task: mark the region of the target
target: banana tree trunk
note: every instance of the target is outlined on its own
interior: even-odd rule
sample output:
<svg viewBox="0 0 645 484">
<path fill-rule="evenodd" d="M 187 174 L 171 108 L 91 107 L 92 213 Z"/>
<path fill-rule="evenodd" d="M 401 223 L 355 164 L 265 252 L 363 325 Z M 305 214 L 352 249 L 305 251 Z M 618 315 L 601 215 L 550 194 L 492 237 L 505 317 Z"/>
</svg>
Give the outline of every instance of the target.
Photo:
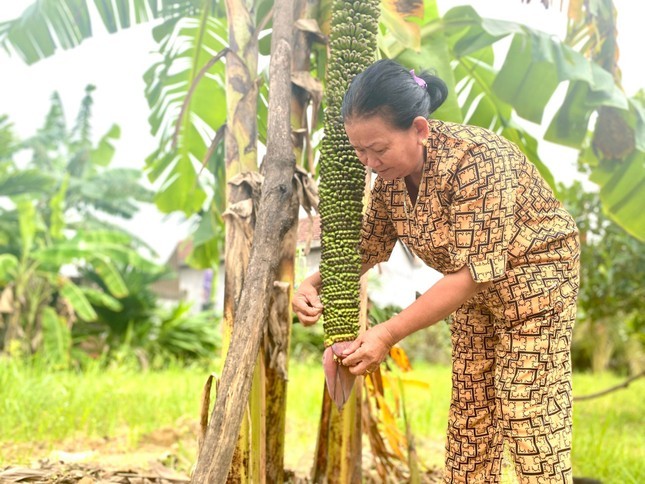
<svg viewBox="0 0 645 484">
<path fill-rule="evenodd" d="M 225 137 L 226 176 L 228 181 L 240 172 L 257 171 L 257 102 L 258 88 L 256 83 L 258 55 L 258 41 L 256 35 L 254 0 L 226 0 L 226 7 L 229 30 L 229 51 L 226 56 L 227 127 Z"/>
<path fill-rule="evenodd" d="M 224 306 L 224 322 L 223 355 L 227 355 L 233 330 L 233 321 L 236 316 L 235 312 L 243 286 L 245 272 L 249 262 L 254 231 L 256 214 L 254 207 L 258 201 L 261 185 L 261 176 L 256 172 L 251 172 L 244 174 L 239 174 L 228 182 L 229 191 L 228 208 L 223 214 L 226 225 L 226 242 Z M 234 453 L 229 481 L 236 482 L 248 482 L 250 467 L 250 442 L 251 412 L 245 412 L 240 431 L 240 439 Z"/>
<path fill-rule="evenodd" d="M 290 304 L 295 275 L 294 270 L 297 235 L 298 204 L 295 193 L 289 216 L 293 222 L 282 239 L 279 251 L 279 262 L 276 280 L 273 285 L 266 327 L 267 331 L 265 338 L 266 384 L 266 426 L 271 429 L 266 438 L 266 482 L 284 482 L 284 461 L 288 371 L 289 351 L 291 331 L 291 315 Z M 271 50 L 273 56 L 281 47 L 290 46 L 293 40 L 293 23 L 294 11 L 293 0 L 287 0 L 275 3 Z M 284 118 L 279 122 L 288 129 L 286 135 L 288 145 L 284 150 L 293 152 L 291 140 L 289 96 L 292 92 L 291 71 L 290 67 L 284 80 L 275 80 L 284 85 L 276 86 L 271 84 L 270 96 L 284 94 L 284 99 L 279 98 L 280 102 L 270 105 L 277 113 L 269 113 Z M 290 64 L 292 61 L 293 51 L 288 47 Z M 264 170 L 268 170 L 273 167 L 263 165 Z"/>
<path fill-rule="evenodd" d="M 235 313 L 249 259 L 255 222 L 252 200 L 258 200 L 251 195 L 231 188 L 232 180 L 250 179 L 250 173 L 257 172 L 257 88 L 256 79 L 258 55 L 257 39 L 255 35 L 254 4 L 253 0 L 226 0 L 226 8 L 229 30 L 229 52 L 226 56 L 226 78 L 227 124 L 225 135 L 225 156 L 228 210 L 241 202 L 246 208 L 238 207 L 243 212 L 244 228 L 240 227 L 241 219 L 235 224 L 226 223 L 225 284 L 223 329 L 224 333 L 224 352 L 227 352 L 235 318 Z M 264 417 L 261 413 L 264 405 L 263 378 L 260 367 L 256 364 L 248 411 L 242 421 L 239 440 L 235 451 L 228 482 L 247 482 L 258 478 L 264 453 Z"/>
<path fill-rule="evenodd" d="M 267 470 L 267 482 L 284 482 L 284 463 L 288 370 L 292 315 L 290 306 L 295 274 L 295 258 L 297 239 L 297 222 L 284 238 L 280 252 L 281 256 L 277 279 L 272 292 L 264 347 L 266 363 L 266 426 L 271 429 L 266 438 Z M 309 158 L 308 154 L 311 150 L 307 117 L 307 110 L 311 96 L 308 90 L 291 83 L 291 125 L 294 143 L 293 148 L 297 162 L 302 162 L 303 156 Z M 310 74 L 310 40 L 306 33 L 299 30 L 293 30 L 292 73 Z M 314 7 L 318 4 L 318 0 L 296 0 L 293 11 L 296 18 L 307 18 Z M 284 26 L 292 23 L 292 18 L 286 19 L 283 13 L 282 20 L 278 24 L 274 23 L 273 39 L 288 39 Z M 293 217 L 297 219 L 297 212 Z"/>
<path fill-rule="evenodd" d="M 291 317 L 290 304 L 294 275 L 294 266 L 296 231 L 297 223 L 294 228 L 288 232 L 282 244 L 281 260 L 278 269 L 277 279 L 273 286 L 268 314 L 267 331 L 264 344 L 266 378 L 265 382 L 266 400 L 266 427 L 270 429 L 266 436 L 266 482 L 284 482 L 284 464 L 287 392 L 288 374 L 289 350 L 291 331 Z M 297 213 L 293 213 L 293 218 L 297 220 Z"/>
<path fill-rule="evenodd" d="M 266 170 L 257 216 L 256 238 L 253 244 L 247 270 L 237 273 L 244 278 L 238 300 L 229 292 L 230 301 L 235 309 L 235 323 L 232 327 L 230 344 L 223 371 L 220 388 L 227 390 L 219 392 L 193 477 L 193 482 L 223 482 L 227 476 L 232 479 L 229 471 L 246 406 L 238 403 L 247 401 L 251 392 L 251 380 L 255 381 L 255 387 L 264 392 L 265 382 L 252 376 L 253 368 L 258 357 L 269 310 L 270 293 L 278 274 L 280 254 L 275 248 L 281 246 L 286 235 L 296 222 L 297 206 L 293 179 L 295 164 L 290 136 L 289 109 L 290 81 L 290 43 L 274 33 L 270 71 L 270 100 L 269 107 L 267 156 L 264 166 Z M 275 4 L 274 31 L 281 24 L 290 38 L 291 21 L 283 18 L 291 19 L 292 5 L 290 0 L 281 0 Z M 252 482 L 266 482 L 267 476 L 262 462 L 257 466 L 250 465 L 256 473 L 248 478 Z M 253 213 L 253 201 L 245 206 Z M 231 130 L 240 124 L 233 122 Z M 253 459 L 255 451 L 248 456 Z M 232 17 L 237 23 L 241 19 Z M 227 313 L 232 316 L 232 309 Z"/>
<path fill-rule="evenodd" d="M 314 157 L 311 137 L 312 127 L 315 127 L 322 98 L 322 83 L 311 76 L 311 46 L 316 37 L 305 30 L 305 26 L 314 24 L 320 7 L 320 0 L 295 0 L 294 16 L 297 20 L 293 38 L 292 81 L 291 120 L 294 136 L 294 146 L 297 163 L 307 169 L 310 173 L 315 174 Z M 308 117 L 311 116 L 311 124 Z M 311 106 L 311 113 L 308 111 Z M 298 21 L 303 23 L 298 25 Z"/>
</svg>

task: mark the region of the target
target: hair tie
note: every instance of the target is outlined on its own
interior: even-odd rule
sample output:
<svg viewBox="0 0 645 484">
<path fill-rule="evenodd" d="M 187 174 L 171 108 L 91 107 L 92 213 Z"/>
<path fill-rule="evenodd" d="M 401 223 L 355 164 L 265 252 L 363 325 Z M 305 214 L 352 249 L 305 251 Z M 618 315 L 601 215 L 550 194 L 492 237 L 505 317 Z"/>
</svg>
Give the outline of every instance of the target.
<svg viewBox="0 0 645 484">
<path fill-rule="evenodd" d="M 427 83 L 421 78 L 415 75 L 415 72 L 413 68 L 411 71 L 410 69 L 410 74 L 411 74 L 414 80 L 418 85 L 424 89 L 428 88 L 427 87 Z"/>
</svg>

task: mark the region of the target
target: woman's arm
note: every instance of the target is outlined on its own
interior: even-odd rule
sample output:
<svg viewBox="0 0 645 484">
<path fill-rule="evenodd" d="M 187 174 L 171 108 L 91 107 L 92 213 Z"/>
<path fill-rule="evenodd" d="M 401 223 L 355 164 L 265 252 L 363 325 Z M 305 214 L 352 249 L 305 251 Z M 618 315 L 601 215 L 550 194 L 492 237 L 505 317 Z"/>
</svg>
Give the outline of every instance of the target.
<svg viewBox="0 0 645 484">
<path fill-rule="evenodd" d="M 413 303 L 398 314 L 384 323 L 374 326 L 357 338 L 345 352 L 346 356 L 343 360 L 343 364 L 350 367 L 350 372 L 358 375 L 375 369 L 386 357 L 391 347 L 402 339 L 416 331 L 430 326 L 440 321 L 450 315 L 466 301 L 492 283 L 478 283 L 474 281 L 468 267 L 464 266 L 456 272 L 446 275 L 424 293 Z"/>
</svg>

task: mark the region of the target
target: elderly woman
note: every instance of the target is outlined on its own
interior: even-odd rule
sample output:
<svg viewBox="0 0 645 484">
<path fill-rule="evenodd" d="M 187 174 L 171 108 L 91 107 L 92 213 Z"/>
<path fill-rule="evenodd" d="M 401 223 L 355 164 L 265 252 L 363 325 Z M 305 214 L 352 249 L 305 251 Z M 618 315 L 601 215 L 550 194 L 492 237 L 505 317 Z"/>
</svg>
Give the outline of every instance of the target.
<svg viewBox="0 0 645 484">
<path fill-rule="evenodd" d="M 571 482 L 571 438 L 572 416 L 570 342 L 575 317 L 578 282 L 579 247 L 577 227 L 536 169 L 513 143 L 486 129 L 428 119 L 448 95 L 443 81 L 424 72 L 418 76 L 392 61 L 382 59 L 354 78 L 345 96 L 342 111 L 347 135 L 361 162 L 377 174 L 363 224 L 360 247 L 364 271 L 388 259 L 397 239 L 408 246 L 421 260 L 445 276 L 409 306 L 389 320 L 366 331 L 344 352 L 342 362 L 354 375 L 372 371 L 387 357 L 390 347 L 414 332 L 426 328 L 451 315 L 453 387 L 447 436 L 445 482 L 500 482 L 502 447 L 508 441 L 520 482 Z M 301 283 L 292 305 L 303 325 L 315 324 L 322 311 L 318 298 L 320 274 L 316 272 Z"/>
</svg>

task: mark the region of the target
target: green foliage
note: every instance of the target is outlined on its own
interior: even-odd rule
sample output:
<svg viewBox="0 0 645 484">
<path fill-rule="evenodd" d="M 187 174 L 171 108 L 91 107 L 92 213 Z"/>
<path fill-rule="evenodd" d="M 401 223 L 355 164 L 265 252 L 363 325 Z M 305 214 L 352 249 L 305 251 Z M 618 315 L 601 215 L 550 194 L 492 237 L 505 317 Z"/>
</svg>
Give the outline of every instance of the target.
<svg viewBox="0 0 645 484">
<path fill-rule="evenodd" d="M 76 345 L 92 355 L 105 359 L 106 363 L 131 360 L 144 367 L 160 368 L 174 361 L 184 363 L 211 359 L 221 346 L 221 337 L 219 329 L 220 318 L 212 311 L 192 312 L 191 305 L 181 301 L 170 307 L 163 306 L 152 290 L 152 285 L 171 276 L 168 270 L 160 266 L 142 268 L 121 263 L 116 268 L 127 291 L 122 297 L 110 296 L 106 281 L 94 270 L 84 270 L 83 279 L 90 287 L 83 287 L 83 291 L 97 315 L 93 321 L 78 321 L 73 328 L 73 337 Z"/>
<path fill-rule="evenodd" d="M 23 354 L 48 352 L 53 366 L 70 365 L 72 351 L 71 336 L 74 323 L 85 324 L 98 319 L 95 304 L 116 309 L 120 307 L 117 298 L 128 297 L 128 289 L 120 273 L 121 268 L 128 267 L 157 272 L 158 267 L 136 251 L 142 246 L 132 236 L 107 224 L 110 229 L 95 230 L 102 223 L 95 213 L 101 211 L 129 218 L 137 209 L 136 203 L 149 199 L 149 192 L 139 185 L 137 170 L 111 170 L 109 166 L 114 152 L 108 144 L 119 132 L 113 127 L 95 148 L 91 139 L 91 112 L 93 87 L 89 86 L 73 127 L 68 130 L 60 97 L 55 94 L 43 127 L 32 137 L 22 142 L 14 141 L 8 153 L 11 157 L 0 169 L 0 253 L 0 288 L 11 304 L 0 325 L 0 351 L 8 351 L 18 343 Z M 95 273 L 100 284 L 65 275 L 71 268 L 76 272 L 91 271 Z M 19 164 L 13 160 L 22 151 L 32 156 L 26 164 Z"/>
<path fill-rule="evenodd" d="M 302 326 L 295 315 L 293 317 L 293 324 L 291 329 L 290 348 L 289 354 L 292 359 L 303 362 L 320 362 L 322 357 L 321 350 L 324 346 L 324 331 L 322 325 L 319 324 L 309 327 Z"/>
<path fill-rule="evenodd" d="M 9 359 L 0 357 L 0 385 L 3 390 L 3 397 L 0 401 L 0 440 L 5 444 L 11 442 L 30 442 L 53 448 L 62 440 L 70 438 L 99 438 L 120 436 L 123 431 L 127 433 L 129 445 L 137 446 L 141 435 L 162 427 L 175 426 L 180 418 L 191 421 L 199 414 L 199 398 L 208 370 L 194 366 L 188 368 L 170 364 L 163 372 L 142 371 L 139 366 L 114 366 L 107 369 L 100 359 L 89 363 L 83 371 L 59 371 L 43 358 L 25 360 L 18 358 Z M 0 465 L 8 464 L 7 445 L 2 445 L 0 452 Z M 34 447 L 26 458 L 30 461 L 39 451 Z M 51 419 L 43 419 L 44 414 L 56 415 Z"/>
<path fill-rule="evenodd" d="M 160 210 L 167 213 L 179 210 L 197 219 L 191 236 L 193 249 L 188 261 L 192 267 L 211 268 L 218 265 L 224 242 L 224 235 L 222 215 L 225 209 L 226 182 L 223 145 L 215 132 L 223 128 L 226 118 L 225 68 L 222 60 L 215 61 L 227 48 L 227 26 L 225 20 L 213 17 L 208 9 L 215 8 L 212 2 L 205 2 L 203 10 L 185 18 L 168 20 L 153 29 L 153 35 L 159 46 L 160 61 L 151 66 L 144 75 L 146 86 L 146 97 L 151 110 L 149 120 L 153 134 L 159 136 L 159 147 L 146 159 L 146 170 L 151 181 L 164 180 L 154 200 Z"/>
<path fill-rule="evenodd" d="M 580 231 L 581 249 L 581 285 L 578 301 L 578 319 L 574 342 L 573 359 L 578 369 L 590 367 L 600 371 L 608 367 L 622 371 L 642 369 L 645 341 L 642 336 L 645 329 L 645 289 L 642 282 L 642 276 L 645 271 L 645 244 L 628 234 L 605 214 L 598 193 L 584 190 L 581 183 L 577 182 L 568 188 L 560 187 L 564 204 L 575 219 Z M 637 343 L 634 347 L 630 342 Z"/>
<path fill-rule="evenodd" d="M 26 63 L 31 64 L 54 54 L 59 48 L 69 49 L 77 46 L 92 35 L 97 26 L 93 23 L 88 2 L 73 0 L 39 0 L 30 5 L 19 18 L 0 23 L 0 46 L 19 55 Z M 158 18 L 167 16 L 176 17 L 190 14 L 195 8 L 190 0 L 183 1 L 153 0 L 133 0 L 112 2 L 96 1 L 91 4 L 97 9 L 103 25 L 110 33 Z"/>
<path fill-rule="evenodd" d="M 72 341 L 70 328 L 67 321 L 56 312 L 54 308 L 48 306 L 43 309 L 42 318 L 42 330 L 43 336 L 42 357 L 51 370 L 62 370 L 70 368 L 71 361 L 70 361 Z"/>
<path fill-rule="evenodd" d="M 8 160 L 14 148 L 15 137 L 11 123 L 10 123 L 7 115 L 0 115 L 0 162 Z M 0 175 L 2 172 L 2 164 L 0 164 Z"/>
<path fill-rule="evenodd" d="M 642 457 L 643 442 L 642 423 L 642 403 L 645 396 L 645 383 L 642 379 L 633 383 L 628 387 L 597 399 L 575 403 L 575 397 L 592 394 L 622 383 L 623 379 L 609 373 L 595 374 L 574 374 L 573 384 L 574 392 L 574 411 L 572 455 L 574 475 L 593 477 L 603 482 L 627 483 L 636 484 L 642 482 L 645 477 L 645 462 Z"/>
<path fill-rule="evenodd" d="M 220 319 L 213 311 L 204 311 L 194 314 L 190 313 L 191 305 L 183 302 L 171 309 L 157 312 L 157 319 L 152 321 L 152 327 L 146 338 L 146 349 L 149 355 L 153 355 L 157 358 L 168 355 L 166 360 L 171 359 L 186 363 L 192 360 L 199 360 L 208 361 L 221 352 L 221 342 Z"/>
<path fill-rule="evenodd" d="M 644 178 L 643 157 L 645 142 L 642 103 L 626 97 L 603 66 L 603 58 L 596 63 L 584 58 L 595 44 L 607 58 L 616 39 L 612 28 L 600 29 L 607 18 L 612 19 L 611 2 L 604 1 L 578 8 L 594 18 L 598 25 L 579 25 L 582 14 L 569 25 L 582 30 L 571 31 L 566 43 L 520 24 L 483 18 L 470 6 L 457 7 L 440 16 L 436 0 L 426 0 L 409 6 L 403 2 L 383 2 L 378 44 L 381 56 L 395 58 L 410 67 L 432 67 L 447 83 L 452 94 L 436 114 L 439 118 L 492 128 L 519 145 L 553 187 L 553 178 L 538 156 L 538 142 L 517 124 L 516 116 L 539 122 L 556 87 L 563 82 L 570 83 L 565 101 L 551 121 L 547 137 L 558 143 L 582 149 L 581 160 L 592 169 L 592 179 L 602 187 L 601 199 L 611 217 L 636 237 L 645 238 L 645 211 L 640 210 L 638 194 Z M 222 62 L 208 64 L 227 44 L 224 7 L 220 1 L 122 0 L 114 4 L 96 3 L 103 26 L 112 32 L 155 19 L 165 19 L 154 30 L 162 60 L 150 67 L 145 76 L 152 130 L 160 136 L 160 146 L 147 160 L 149 178 L 164 180 L 155 201 L 164 212 L 179 210 L 204 220 L 209 228 L 213 221 L 221 226 L 225 185 L 222 144 L 216 141 L 215 131 L 223 126 L 226 106 Z M 86 14 L 89 2 L 75 2 L 79 17 L 69 24 L 65 2 L 37 1 L 20 18 L 0 24 L 0 44 L 31 62 L 52 55 L 58 47 L 71 48 L 92 34 L 90 19 Z M 617 159 L 604 159 L 591 147 L 593 114 L 609 107 L 624 119 L 624 131 L 637 149 Z M 217 231 L 211 230 L 212 238 L 198 247 L 193 263 L 203 268 L 217 259 L 222 243 Z M 313 45 L 312 72 L 325 84 L 328 60 L 326 46 Z M 324 34 L 329 34 L 331 1 L 320 1 L 317 22 Z M 494 59 L 493 45 L 509 39 L 512 46 L 503 59 Z M 256 20 L 264 17 L 271 3 L 265 1 L 256 3 Z M 266 126 L 266 109 L 259 109 L 258 127 Z M 268 94 L 266 85 L 260 87 L 262 108 Z M 312 133 L 321 129 L 321 115 L 310 128 Z M 270 43 L 270 33 L 261 37 L 261 45 Z M 202 165 L 209 170 L 196 176 Z M 201 222 L 194 226 L 204 234 Z"/>
<path fill-rule="evenodd" d="M 196 176 L 200 166 L 212 162 L 223 164 L 223 156 L 215 161 L 212 157 L 221 154 L 212 150 L 211 146 L 216 130 L 224 123 L 226 115 L 224 64 L 220 61 L 212 65 L 212 57 L 226 48 L 227 28 L 225 21 L 208 16 L 205 11 L 201 16 L 167 21 L 153 29 L 153 36 L 158 43 L 161 60 L 150 67 L 143 76 L 146 83 L 146 95 L 151 111 L 149 119 L 153 134 L 159 135 L 159 148 L 149 156 L 146 164 L 149 178 L 154 181 L 162 177 L 165 181 L 155 198 L 158 207 L 165 213 L 180 210 L 189 216 L 202 210 L 206 197 L 202 181 Z"/>
<path fill-rule="evenodd" d="M 53 94 L 50 108 L 44 124 L 35 135 L 21 142 L 15 152 L 25 152 L 32 156 L 27 169 L 45 176 L 49 188 L 39 200 L 38 210 L 47 218 L 60 216 L 60 210 L 66 213 L 66 224 L 85 223 L 91 220 L 100 224 L 101 220 L 95 213 L 100 212 L 124 218 L 131 218 L 138 209 L 137 202 L 151 202 L 152 192 L 140 185 L 140 170 L 109 167 L 113 159 L 114 149 L 111 143 L 121 135 L 118 126 L 112 126 L 94 147 L 91 138 L 92 93 L 95 87 L 86 86 L 86 92 L 73 126 L 68 129 L 63 106 L 57 93 Z M 54 206 L 49 206 L 52 201 L 56 202 Z M 59 200 L 54 197 L 58 192 Z"/>
<path fill-rule="evenodd" d="M 533 122 L 549 122 L 546 140 L 580 149 L 580 160 L 590 171 L 590 178 L 601 187 L 601 199 L 607 214 L 635 237 L 645 239 L 645 213 L 642 209 L 642 188 L 645 181 L 645 131 L 643 127 L 645 118 L 642 100 L 627 97 L 609 73 L 599 64 L 588 59 L 574 48 L 544 33 L 520 24 L 483 18 L 470 6 L 455 7 L 439 18 L 434 1 L 426 2 L 426 17 L 420 31 L 422 42 L 418 52 L 394 41 L 392 35 L 386 34 L 380 46 L 386 56 L 393 57 L 410 67 L 428 66 L 434 69 L 447 82 L 451 95 L 435 116 L 443 119 L 477 125 L 494 130 L 517 144 L 526 154 L 553 188 L 557 188 L 551 174 L 538 156 L 538 142 L 516 123 L 518 116 Z M 556 87 L 567 81 L 569 89 L 561 106 L 550 120 L 543 120 L 545 106 L 551 101 Z M 511 39 L 511 45 L 498 70 L 499 59 L 495 59 L 493 45 L 504 39 Z M 593 126 L 590 119 L 599 112 L 600 120 Z M 614 151 L 613 155 L 606 154 L 609 147 Z"/>
</svg>

